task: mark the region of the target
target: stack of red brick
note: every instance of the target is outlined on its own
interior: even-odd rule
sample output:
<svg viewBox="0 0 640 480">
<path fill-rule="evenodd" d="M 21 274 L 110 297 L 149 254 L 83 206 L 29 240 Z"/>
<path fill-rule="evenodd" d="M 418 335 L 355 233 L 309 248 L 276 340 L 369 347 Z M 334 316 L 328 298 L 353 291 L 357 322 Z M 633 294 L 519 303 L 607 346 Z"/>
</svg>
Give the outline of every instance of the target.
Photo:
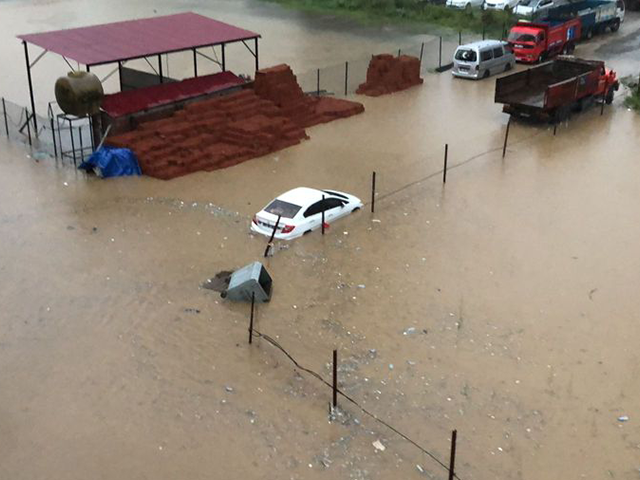
<svg viewBox="0 0 640 480">
<path fill-rule="evenodd" d="M 359 103 L 327 98 L 320 99 L 303 94 L 289 66 L 283 65 L 257 72 L 254 88 L 193 103 L 169 117 L 141 124 L 136 130 L 110 138 L 107 143 L 113 146 L 130 148 L 137 154 L 143 174 L 162 179 L 168 179 L 202 170 L 210 171 L 230 166 L 294 145 L 307 138 L 304 128 L 313 125 L 361 113 L 365 108 Z"/>
<path fill-rule="evenodd" d="M 272 102 L 281 109 L 285 116 L 291 119 L 299 125 L 304 128 L 361 113 L 365 110 L 360 103 L 328 97 L 317 97 L 305 95 L 300 87 L 289 65 L 282 64 L 259 71 L 256 75 L 254 86 L 257 95 Z"/>
<path fill-rule="evenodd" d="M 416 57 L 402 55 L 397 57 L 387 54 L 372 56 L 367 72 L 366 82 L 359 86 L 357 93 L 374 97 L 403 90 L 423 83 L 423 79 L 420 78 L 420 60 Z"/>
</svg>

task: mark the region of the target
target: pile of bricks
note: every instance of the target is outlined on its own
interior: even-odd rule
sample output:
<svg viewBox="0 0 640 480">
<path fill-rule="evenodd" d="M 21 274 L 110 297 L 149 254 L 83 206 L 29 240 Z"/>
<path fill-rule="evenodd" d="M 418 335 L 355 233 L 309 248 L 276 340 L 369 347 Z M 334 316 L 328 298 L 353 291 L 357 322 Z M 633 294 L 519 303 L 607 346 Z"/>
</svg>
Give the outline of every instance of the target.
<svg viewBox="0 0 640 480">
<path fill-rule="evenodd" d="M 169 179 L 201 170 L 210 171 L 231 166 L 299 143 L 308 137 L 304 129 L 309 126 L 364 112 L 364 107 L 359 103 L 330 98 L 316 98 L 304 94 L 290 68 L 286 64 L 257 72 L 254 88 L 189 104 L 183 109 L 166 118 L 143 123 L 135 130 L 109 138 L 107 143 L 112 146 L 129 148 L 137 154 L 143 174 L 162 179 Z"/>
<path fill-rule="evenodd" d="M 403 90 L 423 83 L 423 79 L 420 78 L 420 61 L 417 57 L 402 55 L 397 57 L 387 54 L 372 56 L 367 72 L 366 82 L 359 86 L 357 93 L 374 97 Z"/>
<path fill-rule="evenodd" d="M 360 103 L 328 97 L 317 97 L 305 95 L 300 87 L 294 74 L 289 66 L 284 64 L 262 70 L 256 73 L 254 87 L 256 94 L 265 99 L 272 101 L 289 118 L 299 125 L 304 128 L 323 123 L 329 122 L 338 118 L 344 118 L 364 112 L 364 107 Z"/>
</svg>

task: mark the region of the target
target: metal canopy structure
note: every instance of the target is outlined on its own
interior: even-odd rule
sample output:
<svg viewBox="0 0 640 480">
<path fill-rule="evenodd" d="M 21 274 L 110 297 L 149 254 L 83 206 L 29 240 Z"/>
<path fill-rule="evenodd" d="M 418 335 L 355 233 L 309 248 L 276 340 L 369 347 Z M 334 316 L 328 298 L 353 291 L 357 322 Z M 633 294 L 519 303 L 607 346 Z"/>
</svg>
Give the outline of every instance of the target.
<svg viewBox="0 0 640 480">
<path fill-rule="evenodd" d="M 120 72 L 125 61 L 158 56 L 158 70 L 161 84 L 163 79 L 161 55 L 193 50 L 194 73 L 197 78 L 197 54 L 209 58 L 197 51 L 199 48 L 221 46 L 222 50 L 221 69 L 226 72 L 225 57 L 225 44 L 242 42 L 255 58 L 255 69 L 259 70 L 258 40 L 261 35 L 191 12 L 178 14 L 71 29 L 32 34 L 18 35 L 24 47 L 33 121 L 37 132 L 37 125 L 31 69 L 48 51 L 62 56 L 67 61 L 72 60 L 85 66 L 88 71 L 94 66 L 117 63 Z M 45 49 L 34 61 L 30 62 L 28 43 Z M 250 40 L 254 41 L 253 51 L 247 43 Z"/>
</svg>

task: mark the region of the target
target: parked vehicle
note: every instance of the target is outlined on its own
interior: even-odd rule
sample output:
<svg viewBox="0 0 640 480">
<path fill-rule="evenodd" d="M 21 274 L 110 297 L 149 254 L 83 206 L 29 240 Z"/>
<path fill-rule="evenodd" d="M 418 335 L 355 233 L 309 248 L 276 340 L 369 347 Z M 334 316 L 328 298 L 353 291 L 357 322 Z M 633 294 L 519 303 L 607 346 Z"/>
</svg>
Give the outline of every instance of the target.
<svg viewBox="0 0 640 480">
<path fill-rule="evenodd" d="M 510 70 L 515 64 L 516 59 L 508 43 L 497 40 L 483 40 L 464 45 L 458 46 L 454 54 L 452 73 L 454 76 L 470 78 L 476 79 L 489 77 L 490 75 Z"/>
<path fill-rule="evenodd" d="M 465 9 L 469 9 L 474 7 L 481 8 L 483 5 L 485 0 L 446 0 L 446 7 Z"/>
<path fill-rule="evenodd" d="M 508 42 L 512 46 L 517 62 L 530 63 L 542 62 L 560 53 L 570 54 L 574 51 L 576 42 L 581 36 L 581 21 L 577 17 L 566 20 L 554 20 L 533 23 L 520 21 L 509 31 Z"/>
<path fill-rule="evenodd" d="M 603 33 L 608 29 L 613 32 L 617 31 L 624 18 L 625 11 L 623 2 L 619 2 L 608 0 L 584 0 L 552 8 L 546 14 L 546 21 L 559 21 L 577 18 L 581 19 L 581 37 L 585 39 L 589 39 L 595 34 Z"/>
<path fill-rule="evenodd" d="M 546 11 L 554 6 L 558 5 L 557 0 L 521 0 L 514 10 L 514 12 L 516 15 L 525 17 L 531 19 L 537 18 Z"/>
<path fill-rule="evenodd" d="M 303 187 L 299 187 L 282 194 L 271 202 L 262 210 L 255 215 L 251 223 L 251 231 L 270 237 L 277 222 L 278 217 L 281 216 L 274 238 L 287 240 L 297 238 L 322 226 L 322 215 L 324 211 L 324 221 L 328 224 L 353 212 L 360 209 L 363 205 L 359 198 L 352 195 L 332 190 L 319 190 Z"/>
<path fill-rule="evenodd" d="M 519 4 L 520 0 L 485 0 L 484 9 L 492 9 L 503 10 L 508 9 L 512 10 Z"/>
<path fill-rule="evenodd" d="M 559 57 L 553 61 L 497 79 L 495 90 L 495 102 L 503 104 L 503 112 L 517 116 L 545 121 L 557 122 L 565 120 L 574 111 L 583 110 L 600 98 L 608 104 L 612 103 L 615 91 L 620 87 L 615 71 L 605 68 L 604 62 L 579 59 L 574 57 Z"/>
</svg>

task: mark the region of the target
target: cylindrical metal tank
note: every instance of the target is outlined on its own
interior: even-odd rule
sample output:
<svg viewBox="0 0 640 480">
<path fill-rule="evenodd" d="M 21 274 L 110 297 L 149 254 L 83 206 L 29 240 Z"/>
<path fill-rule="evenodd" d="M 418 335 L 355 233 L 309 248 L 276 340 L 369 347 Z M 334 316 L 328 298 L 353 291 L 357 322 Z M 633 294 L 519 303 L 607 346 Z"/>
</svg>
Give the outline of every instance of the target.
<svg viewBox="0 0 640 480">
<path fill-rule="evenodd" d="M 62 111 L 68 114 L 79 116 L 98 114 L 104 94 L 102 85 L 98 77 L 91 72 L 77 71 L 72 71 L 65 77 L 61 77 L 56 81 L 55 88 L 55 97 Z"/>
</svg>

